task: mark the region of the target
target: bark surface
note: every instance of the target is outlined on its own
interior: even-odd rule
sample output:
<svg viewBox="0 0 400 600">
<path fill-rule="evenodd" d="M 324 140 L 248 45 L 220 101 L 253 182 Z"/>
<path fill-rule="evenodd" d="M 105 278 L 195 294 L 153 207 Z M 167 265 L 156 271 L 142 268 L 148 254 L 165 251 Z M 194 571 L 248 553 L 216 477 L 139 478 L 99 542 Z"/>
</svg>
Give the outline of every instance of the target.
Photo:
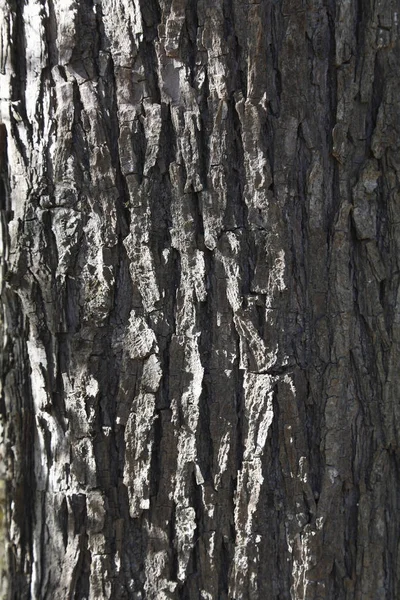
<svg viewBox="0 0 400 600">
<path fill-rule="evenodd" d="M 242 0 L 0 0 L 0 184 L 2 252 L 2 416 L 7 487 L 9 587 L 11 599 L 284 600 L 392 600 L 399 597 L 400 427 L 400 223 L 399 6 L 396 0 L 262 0 L 256 3 Z"/>
</svg>

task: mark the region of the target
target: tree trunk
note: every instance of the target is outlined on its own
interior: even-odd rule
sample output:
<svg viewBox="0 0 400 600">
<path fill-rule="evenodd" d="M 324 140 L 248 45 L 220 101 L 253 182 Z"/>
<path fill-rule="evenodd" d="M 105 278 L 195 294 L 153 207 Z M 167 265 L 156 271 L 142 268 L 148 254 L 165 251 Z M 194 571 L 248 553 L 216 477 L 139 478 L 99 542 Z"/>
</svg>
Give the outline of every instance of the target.
<svg viewBox="0 0 400 600">
<path fill-rule="evenodd" d="M 319 0 L 81 0 L 1 0 L 0 47 L 0 182 L 2 251 L 2 399 L 8 531 L 9 599 L 240 600 L 277 599 L 392 600 L 400 597 L 399 509 L 400 373 L 400 209 L 399 18 L 395 1 Z"/>
</svg>

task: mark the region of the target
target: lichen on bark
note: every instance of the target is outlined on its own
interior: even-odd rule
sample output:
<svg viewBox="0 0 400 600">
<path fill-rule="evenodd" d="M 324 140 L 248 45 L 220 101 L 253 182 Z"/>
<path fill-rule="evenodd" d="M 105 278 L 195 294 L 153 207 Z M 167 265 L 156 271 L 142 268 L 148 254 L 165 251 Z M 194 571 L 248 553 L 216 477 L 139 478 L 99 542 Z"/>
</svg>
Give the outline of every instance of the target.
<svg viewBox="0 0 400 600">
<path fill-rule="evenodd" d="M 11 598 L 162 599 L 391 599 L 399 596 L 399 407 L 398 396 L 400 166 L 399 153 L 399 21 L 395 2 L 362 3 L 354 1 L 132 0 L 66 2 L 62 0 L 0 0 L 0 135 L 2 398 L 8 537 L 9 593 Z"/>
</svg>

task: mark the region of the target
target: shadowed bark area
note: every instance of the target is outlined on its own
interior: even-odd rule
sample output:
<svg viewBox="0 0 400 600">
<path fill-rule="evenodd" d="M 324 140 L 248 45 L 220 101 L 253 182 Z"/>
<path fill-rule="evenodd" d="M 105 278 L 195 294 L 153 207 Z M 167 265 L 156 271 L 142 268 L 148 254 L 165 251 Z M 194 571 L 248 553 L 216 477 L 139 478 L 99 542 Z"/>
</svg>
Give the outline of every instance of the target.
<svg viewBox="0 0 400 600">
<path fill-rule="evenodd" d="M 0 0 L 0 140 L 2 389 L 1 406 L 6 477 L 10 599 L 283 600 L 392 600 L 400 596 L 399 352 L 400 336 L 400 209 L 399 18 L 396 0 L 361 2 L 354 0 L 245 0 L 24 0 Z"/>
</svg>

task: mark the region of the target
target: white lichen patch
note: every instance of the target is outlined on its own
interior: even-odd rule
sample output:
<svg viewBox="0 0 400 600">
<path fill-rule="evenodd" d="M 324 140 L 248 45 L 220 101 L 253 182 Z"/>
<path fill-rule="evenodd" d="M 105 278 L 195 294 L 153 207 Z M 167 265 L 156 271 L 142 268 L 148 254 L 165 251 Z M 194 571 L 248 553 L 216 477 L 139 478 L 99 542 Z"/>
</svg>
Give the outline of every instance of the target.
<svg viewBox="0 0 400 600">
<path fill-rule="evenodd" d="M 221 482 L 222 475 L 226 471 L 228 463 L 230 447 L 230 440 L 231 436 L 229 431 L 223 435 L 220 441 L 218 452 L 218 460 L 217 458 L 218 472 L 214 476 L 214 486 L 217 491 L 219 487 Z"/>
<path fill-rule="evenodd" d="M 196 514 L 193 507 L 189 507 L 185 508 L 177 508 L 176 513 L 175 543 L 178 553 L 178 571 L 177 576 L 179 581 L 184 581 L 186 577 L 186 570 L 192 550 L 194 541 L 194 534 L 197 528 L 196 521 Z"/>
<path fill-rule="evenodd" d="M 174 594 L 178 585 L 176 581 L 174 582 L 168 579 L 169 567 L 169 558 L 167 550 L 160 550 L 158 551 L 152 551 L 146 555 L 144 571 L 145 571 L 146 579 L 144 587 L 146 597 L 152 600 L 169 600 L 174 597 Z"/>
<path fill-rule="evenodd" d="M 150 249 L 147 245 L 143 244 L 136 252 L 129 249 L 129 243 L 133 240 L 129 235 L 124 240 L 124 244 L 132 260 L 129 267 L 133 284 L 138 286 L 142 299 L 143 305 L 146 311 L 150 312 L 155 309 L 155 305 L 160 299 L 160 295 L 155 275 L 154 262 Z"/>
<path fill-rule="evenodd" d="M 177 441 L 177 459 L 174 491 L 173 496 L 176 508 L 176 517 L 177 521 L 175 529 L 176 544 L 179 549 L 178 557 L 178 579 L 184 579 L 194 542 L 194 532 L 196 528 L 195 511 L 191 504 L 190 493 L 191 485 L 190 480 L 197 461 L 197 448 L 196 437 L 199 415 L 199 401 L 202 390 L 202 383 L 204 370 L 201 364 L 198 342 L 198 336 L 190 335 L 180 338 L 180 344 L 183 348 L 184 354 L 184 367 L 185 373 L 190 375 L 181 391 L 180 397 L 172 400 L 171 407 L 173 412 L 172 421 L 181 427 L 176 431 Z"/>
<path fill-rule="evenodd" d="M 150 509 L 150 474 L 152 451 L 154 440 L 154 434 L 153 425 L 156 418 L 155 405 L 155 395 L 160 385 L 162 373 L 159 360 L 157 354 L 151 354 L 144 362 L 139 394 L 135 395 L 125 428 L 125 437 L 126 449 L 123 481 L 127 488 L 130 505 L 130 515 L 137 518 L 143 511 Z M 137 357 L 137 351 L 140 347 L 140 355 L 146 356 L 153 347 L 155 340 L 154 334 L 141 319 L 136 320 L 135 316 L 131 315 L 130 324 L 133 337 L 133 343 L 129 349 L 131 359 L 133 346 L 133 357 Z M 140 343 L 134 343 L 138 340 L 134 323 L 138 323 L 139 334 L 142 325 Z"/>
<path fill-rule="evenodd" d="M 240 271 L 237 256 L 240 250 L 240 243 L 238 238 L 233 232 L 227 232 L 224 236 L 227 241 L 230 254 L 226 254 L 220 250 L 216 250 L 215 255 L 218 260 L 222 263 L 226 276 L 226 293 L 228 301 L 234 313 L 240 310 L 242 303 L 242 299 L 240 291 Z"/>
<path fill-rule="evenodd" d="M 31 337 L 31 339 L 27 341 L 27 347 L 30 365 L 32 373 L 32 380 L 31 384 L 32 388 L 32 395 L 36 412 L 39 412 L 46 408 L 49 400 L 46 391 L 46 383 L 44 378 L 45 368 L 47 365 L 47 358 L 45 350 L 39 339 Z"/>
<path fill-rule="evenodd" d="M 150 477 L 151 457 L 153 442 L 153 425 L 155 418 L 155 399 L 154 394 L 140 392 L 135 400 L 125 428 L 125 440 L 126 446 L 124 472 L 123 481 L 127 488 L 130 502 L 130 514 L 132 518 L 139 516 L 144 508 L 149 508 Z"/>
<path fill-rule="evenodd" d="M 142 120 L 147 142 L 145 161 L 143 172 L 144 175 L 147 176 L 156 163 L 159 150 L 159 144 L 162 126 L 161 111 L 161 105 L 157 104 L 153 104 L 149 101 L 144 101 L 144 107 L 145 115 Z"/>
<path fill-rule="evenodd" d="M 141 386 L 145 391 L 149 392 L 154 393 L 158 390 L 162 376 L 162 371 L 160 362 L 158 356 L 155 354 L 151 354 L 144 362 L 141 382 Z"/>
<path fill-rule="evenodd" d="M 268 283 L 269 296 L 273 298 L 276 292 L 280 292 L 286 289 L 285 277 L 285 253 L 283 249 L 278 252 L 269 276 Z"/>
<path fill-rule="evenodd" d="M 261 489 L 264 480 L 262 462 L 262 457 L 268 433 L 273 417 L 272 397 L 273 393 L 274 378 L 270 376 L 251 373 L 245 373 L 244 387 L 245 399 L 244 417 L 246 422 L 245 431 L 243 464 L 242 469 L 238 473 L 237 488 L 235 496 L 235 517 L 236 540 L 232 580 L 230 593 L 232 597 L 241 597 L 245 579 L 252 578 L 252 573 L 257 573 L 258 554 L 256 553 L 251 564 L 249 562 L 249 554 L 248 549 L 253 533 L 253 522 L 258 506 Z"/>
<path fill-rule="evenodd" d="M 133 310 L 130 316 L 128 325 L 124 340 L 124 348 L 132 359 L 143 358 L 149 355 L 154 347 L 156 347 L 156 340 L 154 332 L 149 327 L 143 317 L 137 316 Z"/>
</svg>

